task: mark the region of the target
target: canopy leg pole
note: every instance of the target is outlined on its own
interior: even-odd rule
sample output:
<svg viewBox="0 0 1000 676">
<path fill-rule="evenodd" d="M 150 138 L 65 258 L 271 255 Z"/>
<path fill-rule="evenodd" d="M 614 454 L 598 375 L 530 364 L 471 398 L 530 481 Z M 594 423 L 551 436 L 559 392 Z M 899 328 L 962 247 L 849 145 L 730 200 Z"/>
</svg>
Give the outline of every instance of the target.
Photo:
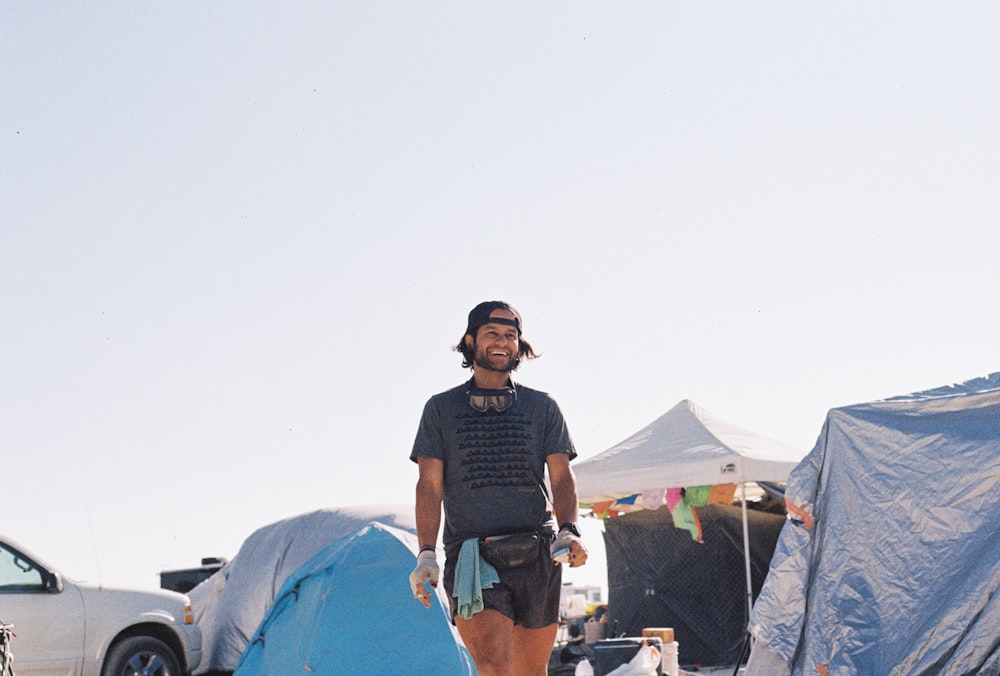
<svg viewBox="0 0 1000 676">
<path fill-rule="evenodd" d="M 747 507 L 746 494 L 746 482 L 741 482 L 741 500 L 743 527 L 743 532 L 747 597 L 747 625 L 749 628 L 750 615 L 752 608 L 752 592 L 751 569 L 749 540 Z"/>
</svg>

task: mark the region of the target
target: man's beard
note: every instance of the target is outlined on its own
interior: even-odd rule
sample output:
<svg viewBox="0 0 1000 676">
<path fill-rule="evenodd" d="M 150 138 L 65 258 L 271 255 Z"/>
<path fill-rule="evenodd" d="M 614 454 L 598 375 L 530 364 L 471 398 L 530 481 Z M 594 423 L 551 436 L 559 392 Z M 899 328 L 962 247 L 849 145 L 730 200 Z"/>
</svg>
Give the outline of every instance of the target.
<svg viewBox="0 0 1000 676">
<path fill-rule="evenodd" d="M 475 352 L 474 362 L 476 366 L 482 369 L 495 372 L 508 373 L 516 369 L 519 361 L 517 355 L 512 355 L 500 369 L 494 365 L 484 351 L 479 350 L 474 343 L 473 347 Z"/>
</svg>

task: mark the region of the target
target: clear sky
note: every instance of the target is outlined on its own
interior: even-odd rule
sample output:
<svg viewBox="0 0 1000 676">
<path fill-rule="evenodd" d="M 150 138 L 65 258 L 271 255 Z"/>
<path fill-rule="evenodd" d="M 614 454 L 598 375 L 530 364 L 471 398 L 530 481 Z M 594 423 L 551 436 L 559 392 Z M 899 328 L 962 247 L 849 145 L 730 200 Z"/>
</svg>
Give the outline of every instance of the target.
<svg viewBox="0 0 1000 676">
<path fill-rule="evenodd" d="M 517 372 L 521 382 L 553 394 L 564 410 L 582 459 L 600 453 L 686 398 L 736 424 L 810 450 L 830 408 L 954 383 L 997 370 L 1000 184 L 1000 6 L 993 2 L 304 2 L 4 2 L 0 16 L 0 529 L 75 577 L 155 588 L 160 570 L 197 565 L 203 555 L 233 556 L 253 529 L 319 507 L 412 502 L 416 468 L 407 458 L 425 398 L 467 378 L 454 351 L 470 308 L 481 299 L 507 299 L 522 311 L 526 336 L 543 355 Z"/>
</svg>

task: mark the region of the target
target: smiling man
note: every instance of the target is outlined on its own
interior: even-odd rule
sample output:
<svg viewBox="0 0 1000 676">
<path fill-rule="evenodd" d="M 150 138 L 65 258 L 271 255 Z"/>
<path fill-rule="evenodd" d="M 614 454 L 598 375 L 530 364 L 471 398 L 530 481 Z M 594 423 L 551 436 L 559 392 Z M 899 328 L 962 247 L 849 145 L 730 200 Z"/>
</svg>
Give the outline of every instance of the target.
<svg viewBox="0 0 1000 676">
<path fill-rule="evenodd" d="M 415 512 L 420 551 L 410 582 L 415 596 L 428 608 L 432 602 L 426 584 L 437 587 L 439 572 L 436 549 L 443 508 L 445 564 L 443 578 L 454 622 L 481 675 L 544 676 L 557 633 L 562 562 L 577 567 L 588 559 L 576 525 L 578 506 L 575 481 L 569 462 L 577 456 L 560 408 L 548 394 L 514 383 L 510 376 L 523 360 L 537 356 L 522 335 L 522 317 L 508 302 L 490 300 L 476 306 L 469 314 L 466 330 L 456 348 L 464 356 L 463 367 L 472 369 L 472 378 L 462 385 L 431 397 L 425 406 L 410 458 L 419 464 Z M 546 471 L 551 489 L 551 496 L 544 481 Z"/>
</svg>

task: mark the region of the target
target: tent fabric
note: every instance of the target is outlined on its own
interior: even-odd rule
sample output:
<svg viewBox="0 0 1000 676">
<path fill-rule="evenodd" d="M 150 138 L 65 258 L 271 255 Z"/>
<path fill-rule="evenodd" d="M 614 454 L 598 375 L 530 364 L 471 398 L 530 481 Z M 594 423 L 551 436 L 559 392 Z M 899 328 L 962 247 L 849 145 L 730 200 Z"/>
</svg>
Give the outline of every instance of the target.
<svg viewBox="0 0 1000 676">
<path fill-rule="evenodd" d="M 288 577 L 243 654 L 235 671 L 235 676 L 285 676 L 296 673 L 341 674 L 476 674 L 473 662 L 451 623 L 444 590 L 432 595 L 432 606 L 428 609 L 414 599 L 407 582 L 419 548 L 415 535 L 374 522 L 352 535 L 330 544 Z"/>
<path fill-rule="evenodd" d="M 784 481 L 803 456 L 804 452 L 787 444 L 739 427 L 710 413 L 690 400 L 683 400 L 654 421 L 625 440 L 597 455 L 573 464 L 581 506 L 589 506 L 651 491 L 663 493 L 665 489 L 753 481 Z"/>
<path fill-rule="evenodd" d="M 718 417 L 689 400 L 683 400 L 653 422 L 610 449 L 573 465 L 581 506 L 590 506 L 595 514 L 625 513 L 605 521 L 608 566 L 609 614 L 618 607 L 619 623 L 630 631 L 640 631 L 645 626 L 676 626 L 683 622 L 691 628 L 681 630 L 688 643 L 681 642 L 682 660 L 725 663 L 735 648 L 732 633 L 745 636 L 748 605 L 759 587 L 777 535 L 767 545 L 755 540 L 749 512 L 746 533 L 740 519 L 737 531 L 744 540 L 733 549 L 718 544 L 727 538 L 716 529 L 725 527 L 713 520 L 711 536 L 696 520 L 703 514 L 715 515 L 720 505 L 699 506 L 695 515 L 690 502 L 684 501 L 689 517 L 682 525 L 681 490 L 756 481 L 784 482 L 805 453 L 789 445 L 750 431 Z M 618 528 L 620 518 L 665 518 L 671 523 L 691 529 L 663 528 L 632 540 L 625 538 L 619 544 L 608 539 Z M 671 578 L 656 566 L 668 566 L 674 551 L 688 555 L 688 566 L 670 570 Z M 650 550 L 648 545 L 666 534 L 684 540 Z M 712 501 L 713 490 L 691 490 L 694 502 Z M 671 518 L 669 509 L 650 512 L 667 502 L 675 511 Z M 728 560 L 733 551 L 739 553 L 736 561 Z M 693 497 L 698 492 L 706 494 L 700 500 Z M 692 537 L 704 539 L 705 544 L 692 541 Z M 720 606 L 724 609 L 725 618 L 718 616 Z"/>
<path fill-rule="evenodd" d="M 1000 372 L 979 379 L 904 396 L 830 410 L 815 447 L 791 473 L 786 491 L 790 521 L 784 526 L 762 591 L 752 612 L 750 630 L 756 639 L 754 648 L 780 658 L 790 674 L 1000 674 L 1000 539 L 995 535 L 1000 516 Z M 746 674 L 765 674 L 753 668 L 753 655 Z"/>
<path fill-rule="evenodd" d="M 679 646 L 680 660 L 686 664 L 729 666 L 738 660 L 746 633 L 747 617 L 745 598 L 744 548 L 741 509 L 734 505 L 712 504 L 697 508 L 703 529 L 703 543 L 694 542 L 686 531 L 675 527 L 668 508 L 625 514 L 605 522 L 605 544 L 607 553 L 609 598 L 607 622 L 616 635 L 639 636 L 646 627 L 672 627 Z M 779 506 L 780 514 L 748 509 L 752 588 L 755 595 L 760 591 L 785 517 Z"/>
<path fill-rule="evenodd" d="M 412 505 L 385 505 L 322 509 L 290 517 L 261 527 L 246 538 L 236 555 L 218 571 L 189 592 L 195 620 L 202 632 L 203 658 L 195 674 L 202 674 L 212 671 L 233 671 L 249 640 L 288 576 L 331 543 L 351 534 L 373 521 L 415 533 L 415 525 Z"/>
</svg>

